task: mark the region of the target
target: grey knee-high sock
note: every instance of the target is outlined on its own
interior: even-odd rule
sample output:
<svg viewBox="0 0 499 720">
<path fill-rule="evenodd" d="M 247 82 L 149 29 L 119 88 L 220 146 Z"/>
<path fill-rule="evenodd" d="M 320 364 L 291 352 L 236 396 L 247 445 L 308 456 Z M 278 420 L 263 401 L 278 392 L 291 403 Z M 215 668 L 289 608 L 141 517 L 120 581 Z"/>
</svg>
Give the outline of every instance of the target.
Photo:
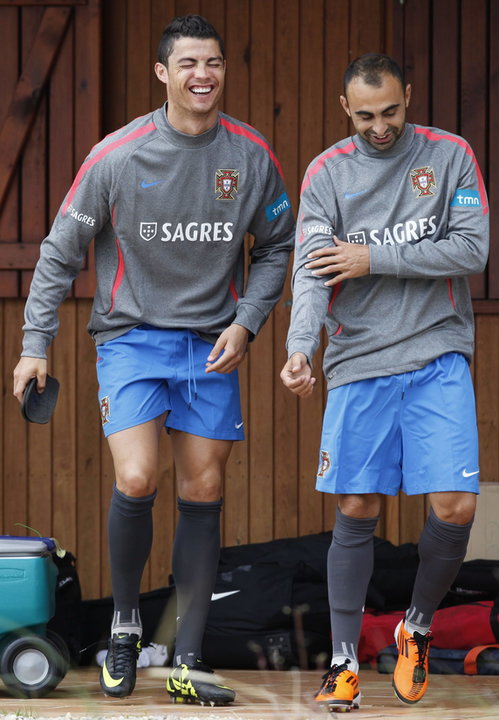
<svg viewBox="0 0 499 720">
<path fill-rule="evenodd" d="M 442 521 L 431 509 L 421 535 L 418 547 L 420 561 L 415 581 L 410 607 L 406 614 L 405 629 L 412 634 L 417 631 L 424 635 L 430 628 L 433 616 L 439 605 L 456 577 L 466 553 L 472 522 L 463 525 L 459 525 Z"/>
<path fill-rule="evenodd" d="M 144 568 L 150 553 L 153 533 L 152 510 L 156 494 L 136 498 L 125 495 L 114 486 L 108 518 L 109 549 L 114 603 L 114 613 L 112 625 L 112 633 L 123 632 L 141 634 L 141 627 L 139 611 L 139 602 L 140 584 Z"/>
<path fill-rule="evenodd" d="M 344 515 L 337 507 L 336 522 L 333 532 L 332 542 L 328 552 L 327 564 L 328 572 L 328 591 L 330 608 L 333 651 L 332 664 L 342 664 L 348 658 L 351 663 L 351 668 L 355 673 L 358 669 L 357 648 L 360 636 L 363 610 L 369 581 L 373 571 L 374 558 L 373 547 L 373 536 L 378 518 L 355 518 Z"/>
<path fill-rule="evenodd" d="M 178 498 L 178 507 L 180 514 L 173 547 L 173 573 L 175 582 L 177 599 L 177 611 L 176 664 L 186 663 L 190 664 L 201 656 L 202 641 L 215 582 L 220 550 L 220 514 L 222 506 L 222 500 L 215 502 L 191 502 Z"/>
</svg>

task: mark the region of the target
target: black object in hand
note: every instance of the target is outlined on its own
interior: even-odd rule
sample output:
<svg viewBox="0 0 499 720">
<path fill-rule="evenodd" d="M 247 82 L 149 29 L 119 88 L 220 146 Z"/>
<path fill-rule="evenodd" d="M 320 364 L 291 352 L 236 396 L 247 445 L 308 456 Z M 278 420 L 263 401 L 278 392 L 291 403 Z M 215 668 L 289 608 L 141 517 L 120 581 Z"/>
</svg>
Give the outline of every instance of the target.
<svg viewBox="0 0 499 720">
<path fill-rule="evenodd" d="M 37 384 L 37 378 L 32 378 L 25 388 L 21 409 L 23 417 L 30 422 L 44 424 L 48 422 L 52 416 L 57 401 L 59 390 L 59 382 L 53 377 L 47 374 L 46 379 L 46 385 L 44 390 L 41 394 L 36 390 Z"/>
</svg>

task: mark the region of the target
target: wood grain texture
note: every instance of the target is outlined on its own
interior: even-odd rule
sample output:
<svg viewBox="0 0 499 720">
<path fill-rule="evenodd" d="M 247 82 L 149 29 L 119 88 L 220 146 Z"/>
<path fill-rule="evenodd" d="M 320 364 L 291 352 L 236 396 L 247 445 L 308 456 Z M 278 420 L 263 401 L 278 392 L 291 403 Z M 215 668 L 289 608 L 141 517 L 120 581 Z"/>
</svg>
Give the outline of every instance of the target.
<svg viewBox="0 0 499 720">
<path fill-rule="evenodd" d="M 93 290 L 93 262 L 91 256 L 61 312 L 61 329 L 50 354 L 50 368 L 61 382 L 61 394 L 54 420 L 46 427 L 27 426 L 11 393 L 12 371 L 20 351 L 23 305 L 39 247 L 81 162 L 93 144 L 103 136 L 164 102 L 165 89 L 152 72 L 160 33 L 173 16 L 196 11 L 208 17 L 226 41 L 227 80 L 222 109 L 259 129 L 273 146 L 282 165 L 294 211 L 298 209 L 299 190 L 304 170 L 313 157 L 350 132 L 348 121 L 339 104 L 344 70 L 350 59 L 365 51 L 391 51 L 401 62 L 413 87 L 410 119 L 465 134 L 478 156 L 490 196 L 492 238 L 497 230 L 499 167 L 495 130 L 499 120 L 499 7 L 490 0 L 404 0 L 257 0 L 92 0 L 49 4 L 72 6 L 70 24 L 64 36 L 0 216 L 0 374 L 2 382 L 0 484 L 0 531 L 25 533 L 18 521 L 55 536 L 76 555 L 85 598 L 111 594 L 108 557 L 107 515 L 114 479 L 111 457 L 101 430 L 96 392 L 95 349 L 86 331 Z M 319 354 L 315 364 L 319 383 L 313 398 L 302 403 L 284 388 L 278 377 L 286 357 L 285 343 L 291 308 L 290 267 L 281 302 L 251 348 L 239 374 L 247 440 L 234 446 L 226 471 L 222 531 L 225 546 L 329 530 L 335 522 L 335 498 L 314 491 L 322 418 L 326 397 Z M 487 482 L 499 482 L 499 250 L 493 241 L 488 271 L 474 282 L 477 341 L 473 369 L 480 436 L 481 478 Z M 43 16 L 43 3 L 0 2 L 0 43 L 5 50 L 0 73 L 1 96 L 11 99 Z M 164 434 L 159 489 L 154 509 L 155 542 L 142 584 L 143 591 L 167 584 L 177 515 L 174 465 L 169 438 Z M 377 533 L 396 543 L 417 541 L 428 508 L 424 498 L 387 497 Z M 8 102 L 0 105 L 0 129 L 8 111 Z"/>
</svg>

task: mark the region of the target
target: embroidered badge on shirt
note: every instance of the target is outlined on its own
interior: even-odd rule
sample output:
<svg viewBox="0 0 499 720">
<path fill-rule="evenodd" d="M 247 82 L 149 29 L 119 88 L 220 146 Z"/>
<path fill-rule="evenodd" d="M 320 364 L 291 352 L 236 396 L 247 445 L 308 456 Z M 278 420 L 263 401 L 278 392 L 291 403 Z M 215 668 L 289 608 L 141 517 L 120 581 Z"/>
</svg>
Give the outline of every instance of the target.
<svg viewBox="0 0 499 720">
<path fill-rule="evenodd" d="M 239 177 L 239 171 L 232 169 L 219 169 L 216 171 L 215 182 L 215 192 L 218 193 L 217 199 L 230 200 L 235 200 L 235 195 L 238 191 Z"/>
<path fill-rule="evenodd" d="M 327 451 L 321 450 L 320 466 L 317 473 L 317 477 L 324 477 L 331 465 L 329 453 Z"/>
<path fill-rule="evenodd" d="M 413 191 L 419 193 L 417 197 L 431 196 L 435 194 L 431 189 L 432 187 L 436 189 L 436 184 L 434 170 L 429 166 L 415 169 L 410 171 L 410 177 Z"/>
<path fill-rule="evenodd" d="M 103 425 L 109 422 L 110 412 L 110 403 L 109 398 L 110 397 L 106 396 L 101 399 L 100 404 L 100 408 L 102 423 Z"/>
</svg>

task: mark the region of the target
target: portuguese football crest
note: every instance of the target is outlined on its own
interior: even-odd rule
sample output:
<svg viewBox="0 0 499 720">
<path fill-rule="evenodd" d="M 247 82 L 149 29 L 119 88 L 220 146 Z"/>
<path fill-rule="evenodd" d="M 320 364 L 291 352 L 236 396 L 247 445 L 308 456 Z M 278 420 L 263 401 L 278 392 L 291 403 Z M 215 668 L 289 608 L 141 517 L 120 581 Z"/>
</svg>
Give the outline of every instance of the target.
<svg viewBox="0 0 499 720">
<path fill-rule="evenodd" d="M 109 397 L 103 397 L 100 403 L 101 420 L 103 425 L 109 422 L 110 412 L 110 404 Z"/>
<path fill-rule="evenodd" d="M 231 169 L 219 169 L 216 171 L 215 184 L 215 190 L 218 194 L 216 199 L 230 200 L 234 200 L 235 196 L 238 191 L 239 175 L 239 171 Z"/>
<path fill-rule="evenodd" d="M 329 469 L 331 464 L 329 454 L 327 451 L 321 450 L 320 465 L 317 473 L 317 477 L 323 478 Z"/>
<path fill-rule="evenodd" d="M 436 194 L 432 191 L 432 187 L 436 189 L 436 184 L 434 170 L 429 166 L 411 170 L 410 177 L 413 191 L 417 193 L 417 197 L 430 196 Z"/>
</svg>

